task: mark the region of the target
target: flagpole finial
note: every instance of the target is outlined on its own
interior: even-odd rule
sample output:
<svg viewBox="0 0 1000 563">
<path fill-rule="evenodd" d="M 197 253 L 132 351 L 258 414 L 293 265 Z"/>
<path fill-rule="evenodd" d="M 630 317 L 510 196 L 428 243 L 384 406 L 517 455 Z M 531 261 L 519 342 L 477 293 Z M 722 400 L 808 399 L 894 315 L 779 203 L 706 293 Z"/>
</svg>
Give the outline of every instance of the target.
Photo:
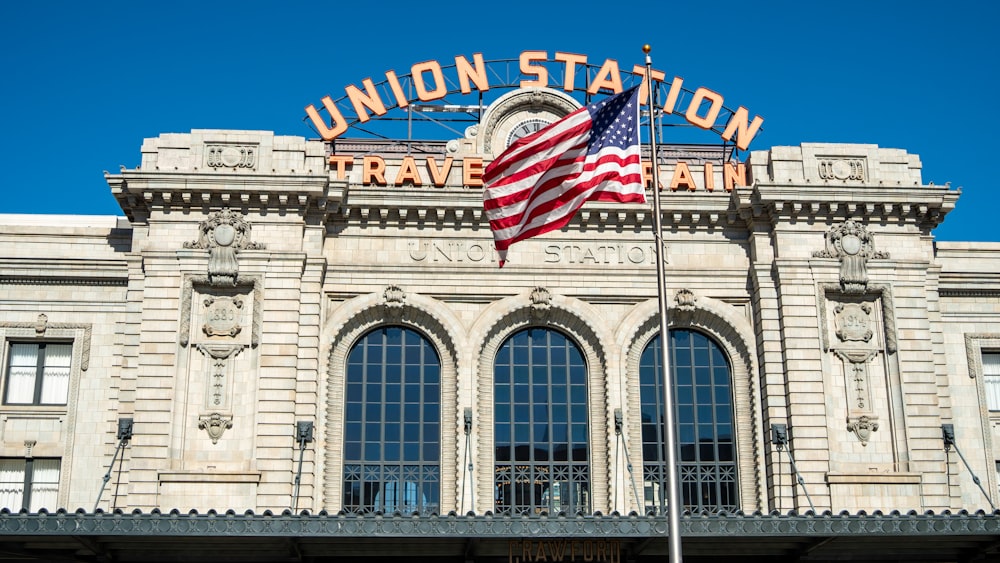
<svg viewBox="0 0 1000 563">
<path fill-rule="evenodd" d="M 642 47 L 642 51 L 646 54 L 648 55 L 649 54 L 651 50 L 651 46 L 648 44 L 644 44 Z"/>
</svg>

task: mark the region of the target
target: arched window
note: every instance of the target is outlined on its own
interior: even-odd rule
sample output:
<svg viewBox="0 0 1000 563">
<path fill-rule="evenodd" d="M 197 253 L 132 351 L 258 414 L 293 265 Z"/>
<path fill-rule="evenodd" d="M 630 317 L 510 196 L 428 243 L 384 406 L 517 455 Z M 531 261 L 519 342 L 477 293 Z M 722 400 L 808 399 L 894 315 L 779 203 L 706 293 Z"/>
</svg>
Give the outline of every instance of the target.
<svg viewBox="0 0 1000 563">
<path fill-rule="evenodd" d="M 347 360 L 344 439 L 344 510 L 361 513 L 381 512 L 388 513 L 438 512 L 440 500 L 440 363 L 438 355 L 429 341 L 415 331 L 402 327 L 390 326 L 376 329 L 366 334 L 351 350 Z"/>
<path fill-rule="evenodd" d="M 495 442 L 495 512 L 521 514 L 590 511 L 587 367 L 579 348 L 563 334 L 548 329 L 530 328 L 515 333 L 499 348 L 494 368 Z"/>
<path fill-rule="evenodd" d="M 696 512 L 736 511 L 739 507 L 738 485 L 734 443 L 733 406 L 730 364 L 719 345 L 706 335 L 691 330 L 671 329 L 670 363 L 676 411 L 675 416 L 681 496 L 686 509 Z M 663 396 L 660 339 L 657 335 L 645 348 L 640 361 L 640 390 L 642 423 L 644 496 L 646 509 L 663 510 L 666 506 L 666 466 L 664 460 Z"/>
</svg>

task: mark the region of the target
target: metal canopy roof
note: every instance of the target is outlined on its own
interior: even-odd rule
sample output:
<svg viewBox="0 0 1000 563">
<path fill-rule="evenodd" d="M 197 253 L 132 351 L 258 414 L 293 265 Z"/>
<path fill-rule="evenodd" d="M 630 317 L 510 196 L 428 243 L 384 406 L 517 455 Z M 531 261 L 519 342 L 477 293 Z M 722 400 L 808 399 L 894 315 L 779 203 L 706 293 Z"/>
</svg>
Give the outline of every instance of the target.
<svg viewBox="0 0 1000 563">
<path fill-rule="evenodd" d="M 552 557 L 520 557 L 519 553 L 535 553 L 540 543 L 597 541 L 614 542 L 622 562 L 665 561 L 668 554 L 666 516 L 618 515 L 539 516 L 463 515 L 422 516 L 286 513 L 179 513 L 66 512 L 12 513 L 0 511 L 0 561 L 241 561 L 335 561 L 341 559 L 432 561 L 479 561 L 527 563 L 553 562 Z M 739 555 L 741 561 L 1000 561 L 1000 513 L 963 513 L 909 513 L 737 514 L 684 515 L 681 524 L 685 560 L 698 562 Z"/>
</svg>

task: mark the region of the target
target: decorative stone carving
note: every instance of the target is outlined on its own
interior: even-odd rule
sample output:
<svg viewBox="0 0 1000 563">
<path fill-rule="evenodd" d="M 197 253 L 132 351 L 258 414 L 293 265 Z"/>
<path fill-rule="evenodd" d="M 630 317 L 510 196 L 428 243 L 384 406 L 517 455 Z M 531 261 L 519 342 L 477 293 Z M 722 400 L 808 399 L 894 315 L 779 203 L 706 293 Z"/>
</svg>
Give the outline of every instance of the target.
<svg viewBox="0 0 1000 563">
<path fill-rule="evenodd" d="M 199 227 L 200 232 L 198 240 L 183 243 L 185 248 L 206 249 L 210 250 L 208 268 L 208 280 L 211 285 L 226 286 L 235 286 L 238 275 L 237 251 L 241 249 L 263 249 L 265 245 L 250 241 L 251 226 L 242 216 L 226 208 L 218 212 L 212 213 Z"/>
<path fill-rule="evenodd" d="M 876 417 L 865 415 L 848 420 L 848 430 L 855 433 L 858 438 L 861 442 L 863 446 L 866 446 L 873 432 L 878 430 L 879 426 Z"/>
<path fill-rule="evenodd" d="M 678 309 L 685 311 L 692 311 L 695 309 L 697 298 L 691 290 L 685 288 L 677 291 L 675 295 L 675 299 Z"/>
<path fill-rule="evenodd" d="M 835 313 L 834 322 L 836 329 L 836 336 L 842 341 L 858 341 L 869 342 L 873 335 L 871 315 L 872 310 L 870 305 L 863 303 L 837 304 L 834 309 Z"/>
<path fill-rule="evenodd" d="M 92 333 L 92 324 L 60 323 L 49 323 L 46 315 L 40 314 L 37 321 L 24 323 L 0 321 L 0 329 L 13 329 L 19 331 L 35 331 L 35 336 L 42 336 L 47 334 L 49 338 L 61 338 L 72 339 L 74 343 L 79 342 L 80 370 L 87 371 L 89 367 Z M 30 333 L 18 333 L 19 337 L 30 337 Z"/>
<path fill-rule="evenodd" d="M 206 321 L 202 328 L 206 336 L 224 336 L 233 337 L 240 333 L 242 329 L 241 322 L 241 311 L 243 304 L 242 298 L 229 296 L 215 297 L 208 296 L 204 301 Z"/>
<path fill-rule="evenodd" d="M 243 350 L 243 346 L 223 344 L 219 345 L 211 345 L 199 344 L 195 346 L 198 351 L 211 359 L 211 370 L 208 383 L 206 406 L 210 408 L 220 408 L 227 402 L 226 381 L 229 371 L 229 360 Z"/>
<path fill-rule="evenodd" d="M 48 317 L 44 313 L 38 315 L 36 323 L 34 327 L 36 332 L 39 336 L 43 335 L 46 331 L 47 327 Z"/>
<path fill-rule="evenodd" d="M 865 171 L 865 160 L 861 158 L 825 158 L 818 161 L 818 171 L 820 179 L 829 180 L 841 180 L 864 181 L 866 176 Z"/>
<path fill-rule="evenodd" d="M 852 219 L 848 219 L 842 224 L 831 228 L 826 235 L 826 249 L 812 253 L 815 258 L 840 258 L 840 281 L 842 288 L 845 293 L 857 294 L 864 293 L 868 284 L 867 261 L 870 258 L 884 259 L 889 257 L 888 253 L 874 250 L 874 237 L 859 223 Z"/>
<path fill-rule="evenodd" d="M 198 427 L 202 430 L 206 430 L 213 444 L 216 444 L 226 430 L 232 428 L 232 417 L 228 415 L 224 415 L 220 413 L 214 412 L 207 415 L 202 415 L 199 419 Z"/>
<path fill-rule="evenodd" d="M 263 307 L 262 286 L 262 279 L 258 276 L 239 277 L 236 282 L 236 290 L 211 287 L 207 277 L 185 277 L 181 295 L 181 320 L 179 330 L 179 344 L 185 347 L 193 342 L 206 342 L 206 337 L 213 343 L 220 337 L 209 335 L 205 326 L 211 322 L 211 312 L 207 309 L 211 304 L 210 299 L 216 300 L 223 299 L 240 300 L 241 305 L 235 309 L 240 313 L 237 317 L 241 329 L 230 335 L 245 345 L 249 339 L 249 346 L 256 347 L 259 343 Z M 203 322 L 201 332 L 207 336 L 191 335 L 193 322 L 197 327 L 197 322 Z M 248 322 L 251 328 L 249 336 L 243 329 Z M 200 315 L 201 321 L 191 320 L 193 315 Z M 193 306 L 200 301 L 204 308 Z"/>
<path fill-rule="evenodd" d="M 393 320 L 398 321 L 402 316 L 405 304 L 406 294 L 399 286 L 393 285 L 386 287 L 383 293 L 383 307 L 387 317 Z"/>
<path fill-rule="evenodd" d="M 877 417 L 872 403 L 869 368 L 868 363 L 871 358 L 875 357 L 877 352 L 870 350 L 837 350 L 836 354 L 844 361 L 848 407 L 848 429 L 855 433 L 865 447 L 872 433 L 878 429 Z"/>
<path fill-rule="evenodd" d="M 206 145 L 206 165 L 210 168 L 253 168 L 255 164 L 257 149 L 257 145 Z"/>
<path fill-rule="evenodd" d="M 548 314 L 551 308 L 552 296 L 544 287 L 536 287 L 532 292 L 529 297 L 531 303 L 530 308 L 531 316 L 536 319 L 544 319 Z"/>
</svg>

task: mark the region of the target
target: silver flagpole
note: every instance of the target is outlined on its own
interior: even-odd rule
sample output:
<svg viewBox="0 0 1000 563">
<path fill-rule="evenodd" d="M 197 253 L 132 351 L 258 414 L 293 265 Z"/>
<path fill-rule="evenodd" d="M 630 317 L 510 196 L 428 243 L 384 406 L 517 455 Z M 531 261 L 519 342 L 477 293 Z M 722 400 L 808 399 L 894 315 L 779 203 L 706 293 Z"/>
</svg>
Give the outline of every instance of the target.
<svg viewBox="0 0 1000 563">
<path fill-rule="evenodd" d="M 683 559 L 681 546 L 680 517 L 682 506 L 679 493 L 676 444 L 676 431 L 674 423 L 674 404 L 672 384 L 670 377 L 669 335 L 668 328 L 668 306 L 665 273 L 665 245 L 662 238 L 662 223 L 658 176 L 658 163 L 654 117 L 655 113 L 653 94 L 654 86 L 652 79 L 650 50 L 649 44 L 642 46 L 645 57 L 649 115 L 650 155 L 652 166 L 653 216 L 660 324 L 662 381 L 664 390 L 664 444 L 667 475 L 667 500 L 669 559 L 670 563 L 681 563 Z"/>
</svg>

